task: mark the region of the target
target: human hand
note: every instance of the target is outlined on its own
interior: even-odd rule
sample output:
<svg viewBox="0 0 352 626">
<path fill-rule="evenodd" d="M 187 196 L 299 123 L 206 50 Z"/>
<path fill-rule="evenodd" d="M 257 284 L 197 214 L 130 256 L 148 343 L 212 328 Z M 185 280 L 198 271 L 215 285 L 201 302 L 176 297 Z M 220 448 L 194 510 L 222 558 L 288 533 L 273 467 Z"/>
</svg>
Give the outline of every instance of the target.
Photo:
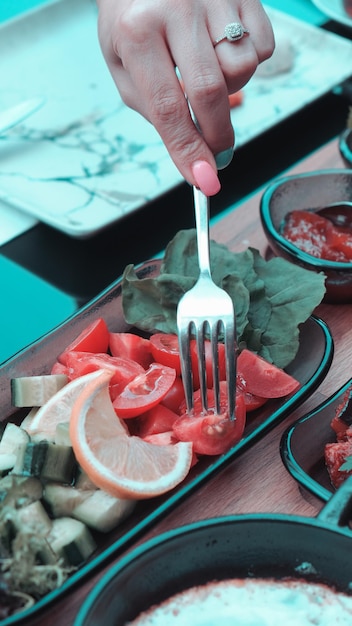
<svg viewBox="0 0 352 626">
<path fill-rule="evenodd" d="M 259 0 L 97 0 L 99 9 L 98 30 L 101 48 L 110 71 L 125 104 L 138 112 L 151 122 L 159 133 L 179 171 L 190 183 L 199 187 L 208 195 L 214 195 L 220 188 L 217 170 L 231 162 L 234 144 L 234 133 L 231 122 L 228 95 L 241 89 L 253 75 L 259 63 L 270 57 L 274 49 L 274 38 L 270 22 Z M 232 22 L 240 24 L 250 32 L 235 42 L 222 41 L 214 47 L 214 41 L 223 36 L 225 26 Z M 192 122 L 183 87 L 199 124 L 199 128 Z M 182 87 L 175 71 L 176 66 L 182 79 Z"/>
</svg>

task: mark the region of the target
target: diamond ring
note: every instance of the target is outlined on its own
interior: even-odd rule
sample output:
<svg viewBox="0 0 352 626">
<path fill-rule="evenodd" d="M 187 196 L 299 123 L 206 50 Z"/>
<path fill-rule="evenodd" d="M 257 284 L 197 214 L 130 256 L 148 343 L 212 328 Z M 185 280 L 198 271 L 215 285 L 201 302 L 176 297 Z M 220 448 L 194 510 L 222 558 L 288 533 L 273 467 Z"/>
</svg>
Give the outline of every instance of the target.
<svg viewBox="0 0 352 626">
<path fill-rule="evenodd" d="M 243 36 L 247 34 L 249 35 L 249 31 L 243 27 L 240 23 L 234 22 L 226 25 L 224 30 L 224 34 L 213 43 L 214 47 L 221 42 L 226 40 L 230 42 L 234 42 L 240 40 Z"/>
</svg>

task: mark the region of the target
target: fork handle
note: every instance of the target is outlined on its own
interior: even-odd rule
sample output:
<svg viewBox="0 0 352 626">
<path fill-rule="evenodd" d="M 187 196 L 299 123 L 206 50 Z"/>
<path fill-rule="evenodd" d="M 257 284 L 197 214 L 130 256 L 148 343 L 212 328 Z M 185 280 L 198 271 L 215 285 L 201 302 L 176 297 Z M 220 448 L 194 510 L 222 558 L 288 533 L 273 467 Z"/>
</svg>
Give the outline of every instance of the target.
<svg viewBox="0 0 352 626">
<path fill-rule="evenodd" d="M 195 216 L 197 235 L 197 242 L 200 276 L 211 276 L 210 263 L 209 223 L 209 198 L 197 188 L 193 187 Z"/>
<path fill-rule="evenodd" d="M 209 224 L 209 198 L 201 190 L 194 186 L 193 188 L 195 216 L 197 235 L 197 244 L 199 264 L 200 273 L 200 277 L 211 277 L 210 262 Z M 192 119 L 199 132 L 201 131 L 198 121 L 194 113 L 188 98 L 186 94 L 185 95 Z"/>
</svg>

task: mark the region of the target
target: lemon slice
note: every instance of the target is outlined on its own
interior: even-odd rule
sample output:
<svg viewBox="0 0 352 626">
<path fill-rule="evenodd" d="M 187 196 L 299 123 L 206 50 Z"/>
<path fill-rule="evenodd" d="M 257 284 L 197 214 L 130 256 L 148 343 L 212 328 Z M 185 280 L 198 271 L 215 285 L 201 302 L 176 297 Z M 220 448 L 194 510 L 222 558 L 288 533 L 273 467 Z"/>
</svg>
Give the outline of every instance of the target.
<svg viewBox="0 0 352 626">
<path fill-rule="evenodd" d="M 76 398 L 72 410 L 70 422 L 70 437 L 77 460 L 93 483 L 108 493 L 118 497 L 140 499 L 153 497 L 171 490 L 187 476 L 192 462 L 192 443 L 186 442 L 159 446 L 147 442 L 136 436 L 129 435 L 123 422 L 117 417 L 110 398 L 109 389 L 110 373 L 103 370 L 86 375 L 84 387 Z"/>
</svg>

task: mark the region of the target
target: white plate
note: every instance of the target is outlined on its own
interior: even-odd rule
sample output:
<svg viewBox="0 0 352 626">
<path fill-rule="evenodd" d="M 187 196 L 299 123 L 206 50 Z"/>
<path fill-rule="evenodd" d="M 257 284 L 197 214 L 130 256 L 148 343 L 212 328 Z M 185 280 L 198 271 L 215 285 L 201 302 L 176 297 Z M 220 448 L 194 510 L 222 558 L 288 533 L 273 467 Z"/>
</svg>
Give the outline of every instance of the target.
<svg viewBox="0 0 352 626">
<path fill-rule="evenodd" d="M 45 105 L 27 120 L 0 138 L 0 196 L 7 207 L 13 206 L 74 237 L 89 236 L 138 209 L 181 182 L 181 177 L 154 128 L 139 115 L 125 106 L 119 96 L 101 53 L 97 36 L 97 9 L 95 0 L 56 0 L 0 26 L 0 109 L 8 107 L 25 98 L 45 97 Z M 294 61 L 291 71 L 269 78 L 254 76 L 244 90 L 244 103 L 232 111 L 237 147 L 242 145 L 330 90 L 352 74 L 352 42 L 307 24 L 279 11 L 267 8 L 278 39 L 284 37 L 293 43 Z"/>
<path fill-rule="evenodd" d="M 349 17 L 344 8 L 343 4 L 343 0 L 312 0 L 313 4 L 321 11 L 326 14 L 330 18 L 342 24 L 352 28 L 352 17 Z"/>
</svg>

